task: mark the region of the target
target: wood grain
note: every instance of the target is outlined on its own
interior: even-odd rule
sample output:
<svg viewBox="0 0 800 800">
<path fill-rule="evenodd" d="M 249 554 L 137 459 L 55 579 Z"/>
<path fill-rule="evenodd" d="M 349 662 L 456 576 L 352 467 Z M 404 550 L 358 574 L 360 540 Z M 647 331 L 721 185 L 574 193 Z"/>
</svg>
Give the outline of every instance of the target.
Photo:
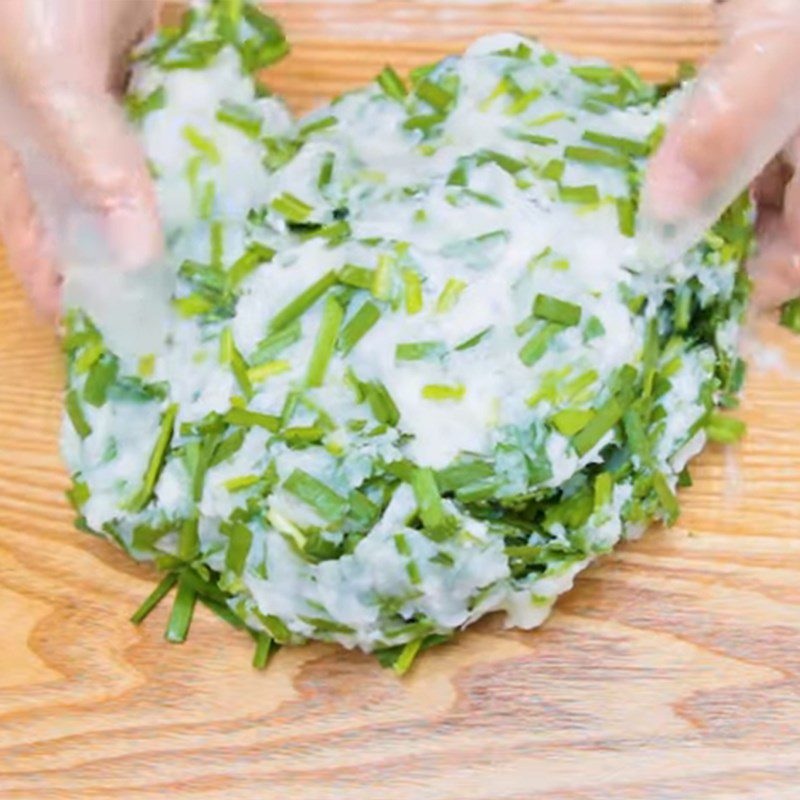
<svg viewBox="0 0 800 800">
<path fill-rule="evenodd" d="M 62 492 L 66 484 L 57 449 L 62 370 L 55 335 L 33 318 L 8 271 L 0 267 L 0 797 L 4 800 L 291 798 L 310 800 L 597 800 L 604 798 L 663 800 L 775 800 L 797 798 L 800 772 L 800 343 L 766 322 L 758 336 L 784 349 L 793 374 L 752 373 L 743 410 L 751 435 L 736 453 L 713 447 L 700 458 L 680 525 L 625 546 L 584 575 L 540 632 L 503 632 L 497 620 L 487 621 L 431 655 L 402 683 L 361 655 L 322 646 L 280 651 L 266 674 L 250 669 L 250 641 L 200 610 L 185 646 L 167 646 L 161 638 L 167 610 L 161 608 L 138 630 L 126 618 L 153 584 L 153 572 L 131 563 L 108 544 L 74 532 Z M 603 6 L 558 2 L 485 8 L 399 3 L 274 3 L 296 40 L 294 57 L 276 71 L 271 82 L 301 109 L 322 95 L 357 85 L 390 58 L 405 66 L 427 61 L 482 31 L 515 26 L 572 51 L 606 55 L 663 75 L 677 58 L 705 54 L 714 40 L 707 11 L 695 6 Z M 401 41 L 372 43 L 388 32 Z M 385 28 L 385 20 L 402 20 L 403 27 Z"/>
</svg>

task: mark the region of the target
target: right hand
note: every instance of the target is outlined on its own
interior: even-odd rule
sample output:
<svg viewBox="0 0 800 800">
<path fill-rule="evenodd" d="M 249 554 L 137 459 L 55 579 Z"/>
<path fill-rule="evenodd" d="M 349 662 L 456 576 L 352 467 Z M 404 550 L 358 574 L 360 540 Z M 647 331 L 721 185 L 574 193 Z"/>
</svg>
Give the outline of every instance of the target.
<svg viewBox="0 0 800 800">
<path fill-rule="evenodd" d="M 697 83 L 650 165 L 642 203 L 642 226 L 651 236 L 668 229 L 675 248 L 686 248 L 701 237 L 738 193 L 751 181 L 758 210 L 759 247 L 749 267 L 755 280 L 755 302 L 762 307 L 773 307 L 800 294 L 800 151 L 800 2 L 796 0 L 736 0 L 723 6 L 725 45 L 700 75 Z"/>
<path fill-rule="evenodd" d="M 114 93 L 123 89 L 129 50 L 154 21 L 157 0 L 24 0 L 4 4 L 0 37 L 0 233 L 10 266 L 19 276 L 38 309 L 53 319 L 58 316 L 61 278 L 55 231 L 48 229 L 43 207 L 54 204 L 49 194 L 51 183 L 65 186 L 67 203 L 83 206 L 96 216 L 120 267 L 133 269 L 157 258 L 162 246 L 156 199 L 143 154 L 128 127 Z"/>
</svg>

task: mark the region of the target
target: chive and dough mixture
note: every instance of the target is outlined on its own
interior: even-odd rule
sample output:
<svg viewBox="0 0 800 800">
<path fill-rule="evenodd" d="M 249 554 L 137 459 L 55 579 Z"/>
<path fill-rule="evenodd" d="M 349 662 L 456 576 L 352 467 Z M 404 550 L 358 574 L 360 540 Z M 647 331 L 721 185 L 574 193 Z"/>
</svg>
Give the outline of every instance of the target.
<svg viewBox="0 0 800 800">
<path fill-rule="evenodd" d="M 153 560 L 168 573 L 138 619 L 177 583 L 168 639 L 184 638 L 196 599 L 254 634 L 261 663 L 272 645 L 320 639 L 373 651 L 402 672 L 417 653 L 490 612 L 503 611 L 509 626 L 538 626 L 580 570 L 623 539 L 639 536 L 651 520 L 677 518 L 676 487 L 690 481 L 685 465 L 709 440 L 734 441 L 742 427 L 716 410 L 734 405 L 743 372 L 735 343 L 748 285 L 739 265 L 751 239 L 746 201 L 739 202 L 683 260 L 655 272 L 638 261 L 635 238 L 638 195 L 647 156 L 657 145 L 676 95 L 644 83 L 633 71 L 557 55 L 514 34 L 481 39 L 464 54 L 402 78 L 387 67 L 375 82 L 298 121 L 254 80 L 252 71 L 276 60 L 287 48 L 277 26 L 251 7 L 217 3 L 195 9 L 179 29 L 160 33 L 139 56 L 128 104 L 156 180 L 176 284 L 168 335 L 159 351 L 138 359 L 111 352 L 99 328 L 78 308 L 68 312 L 69 377 L 63 447 L 75 481 L 71 494 L 82 527 L 111 538 L 137 559 Z"/>
</svg>

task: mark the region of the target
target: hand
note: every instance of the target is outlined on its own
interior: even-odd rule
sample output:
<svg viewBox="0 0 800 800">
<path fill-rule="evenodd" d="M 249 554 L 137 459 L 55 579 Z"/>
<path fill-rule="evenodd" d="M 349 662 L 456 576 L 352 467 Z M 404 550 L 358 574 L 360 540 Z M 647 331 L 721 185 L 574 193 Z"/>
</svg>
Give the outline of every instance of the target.
<svg viewBox="0 0 800 800">
<path fill-rule="evenodd" d="M 162 244 L 155 197 L 143 155 L 113 94 L 124 85 L 128 51 L 154 21 L 157 0 L 13 0 L 3 3 L 0 31 L 0 234 L 10 266 L 18 274 L 37 307 L 51 318 L 58 315 L 61 278 L 57 248 L 59 244 L 48 211 L 59 205 L 79 204 L 96 216 L 121 267 L 135 268 L 157 256 Z M 52 198 L 56 185 L 64 186 L 61 200 Z"/>
<path fill-rule="evenodd" d="M 725 46 L 700 75 L 699 80 L 650 165 L 642 205 L 642 226 L 652 234 L 669 229 L 674 248 L 684 248 L 695 242 L 745 186 L 753 180 L 753 195 L 758 205 L 759 247 L 750 267 L 755 280 L 755 302 L 761 306 L 773 306 L 800 294 L 800 174 L 795 173 L 800 161 L 800 4 L 795 0 L 737 0 L 723 7 Z"/>
</svg>

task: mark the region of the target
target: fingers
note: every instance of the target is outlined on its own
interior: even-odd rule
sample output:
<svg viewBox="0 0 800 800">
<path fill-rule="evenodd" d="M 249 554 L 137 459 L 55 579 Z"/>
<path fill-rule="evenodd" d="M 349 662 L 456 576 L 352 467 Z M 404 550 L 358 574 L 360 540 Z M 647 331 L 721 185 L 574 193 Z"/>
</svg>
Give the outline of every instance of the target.
<svg viewBox="0 0 800 800">
<path fill-rule="evenodd" d="M 757 7 L 751 2 L 738 3 L 731 41 L 702 73 L 650 165 L 643 200 L 643 222 L 656 237 L 668 229 L 673 235 L 672 250 L 685 250 L 715 221 L 724 209 L 748 184 L 786 143 L 800 123 L 800 82 L 796 79 L 800 65 L 800 49 L 796 46 L 800 33 L 800 4 L 779 0 L 766 1 Z"/>
<path fill-rule="evenodd" d="M 122 112 L 109 94 L 74 92 L 58 86 L 42 92 L 31 102 L 34 110 L 36 138 L 46 156 L 58 166 L 85 205 L 97 215 L 122 268 L 138 268 L 157 258 L 161 253 L 162 241 L 155 194 L 140 146 L 126 124 Z"/>
<path fill-rule="evenodd" d="M 26 184 L 21 162 L 11 150 L 0 143 L 0 238 L 10 266 L 20 279 L 38 311 L 50 321 L 55 322 L 59 315 L 61 281 L 49 242 Z"/>
</svg>

